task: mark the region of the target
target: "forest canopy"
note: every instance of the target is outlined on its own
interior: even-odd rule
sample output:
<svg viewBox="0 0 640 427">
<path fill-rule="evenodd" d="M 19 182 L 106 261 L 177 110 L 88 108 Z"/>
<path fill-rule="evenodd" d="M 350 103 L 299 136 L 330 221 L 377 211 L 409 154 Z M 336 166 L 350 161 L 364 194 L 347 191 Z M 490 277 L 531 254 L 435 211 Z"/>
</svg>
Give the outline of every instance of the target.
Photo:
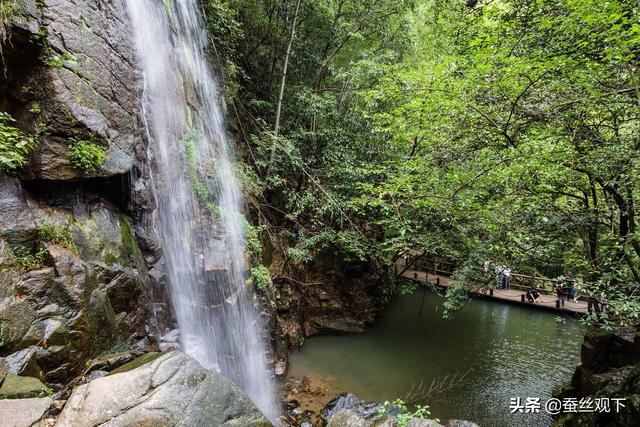
<svg viewBox="0 0 640 427">
<path fill-rule="evenodd" d="M 227 97 L 243 144 L 244 163 L 239 166 L 254 216 L 285 251 L 290 262 L 307 262 L 315 251 L 329 248 L 355 260 L 370 261 L 387 268 L 409 250 L 419 249 L 465 266 L 479 267 L 486 258 L 508 264 L 518 272 L 556 277 L 572 270 L 595 289 L 612 279 L 623 306 L 618 311 L 635 318 L 640 311 L 634 298 L 640 271 L 640 234 L 635 209 L 638 190 L 638 151 L 640 147 L 640 12 L 636 1 L 540 0 L 430 0 L 420 1 L 358 0 L 317 1 L 297 0 L 208 0 L 204 9 L 228 88 Z M 465 267 L 458 274 L 465 281 Z"/>
</svg>

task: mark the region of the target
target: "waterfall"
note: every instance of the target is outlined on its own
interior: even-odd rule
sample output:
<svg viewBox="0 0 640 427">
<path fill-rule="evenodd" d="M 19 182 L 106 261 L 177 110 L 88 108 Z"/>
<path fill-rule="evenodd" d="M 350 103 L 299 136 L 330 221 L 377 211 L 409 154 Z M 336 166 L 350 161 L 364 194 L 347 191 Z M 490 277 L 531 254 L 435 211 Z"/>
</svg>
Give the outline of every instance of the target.
<svg viewBox="0 0 640 427">
<path fill-rule="evenodd" d="M 126 0 L 144 80 L 142 109 L 149 141 L 148 154 L 152 168 L 152 185 L 157 203 L 153 221 L 162 248 L 170 289 L 172 306 L 178 324 L 183 350 L 208 368 L 221 371 L 240 386 L 268 418 L 275 422 L 277 415 L 275 392 L 267 368 L 266 346 L 262 337 L 263 327 L 245 283 L 247 266 L 244 239 L 245 220 L 242 214 L 243 200 L 233 168 L 233 148 L 225 129 L 224 106 L 216 80 L 205 57 L 207 38 L 200 18 L 196 0 Z"/>
</svg>

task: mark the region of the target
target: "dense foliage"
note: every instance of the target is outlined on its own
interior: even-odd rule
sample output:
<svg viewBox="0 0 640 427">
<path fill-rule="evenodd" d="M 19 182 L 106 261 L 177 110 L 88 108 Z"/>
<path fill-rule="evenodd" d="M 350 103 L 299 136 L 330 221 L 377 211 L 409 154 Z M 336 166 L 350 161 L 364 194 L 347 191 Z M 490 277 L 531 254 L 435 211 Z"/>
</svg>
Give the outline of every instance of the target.
<svg viewBox="0 0 640 427">
<path fill-rule="evenodd" d="M 242 167 L 253 211 L 292 261 L 306 262 L 321 248 L 329 247 L 353 259 L 372 260 L 390 265 L 407 250 L 418 248 L 458 262 L 462 280 L 486 258 L 507 264 L 519 272 L 557 276 L 570 271 L 583 276 L 586 287 L 598 293 L 608 280 L 614 280 L 606 293 L 626 306 L 618 311 L 626 316 L 638 313 L 633 299 L 640 268 L 640 239 L 635 212 L 640 142 L 640 15 L 635 1 L 535 0 L 467 1 L 456 0 L 386 1 L 208 0 L 205 8 L 215 43 L 224 51 L 226 78 L 234 83 L 229 97 L 249 167 Z M 289 61 L 282 101 L 282 123 L 273 134 L 284 62 Z"/>
<path fill-rule="evenodd" d="M 27 163 L 27 158 L 29 153 L 34 147 L 36 143 L 35 137 L 26 134 L 15 125 L 15 119 L 5 112 L 0 112 L 0 171 L 13 171 L 23 166 Z"/>
</svg>

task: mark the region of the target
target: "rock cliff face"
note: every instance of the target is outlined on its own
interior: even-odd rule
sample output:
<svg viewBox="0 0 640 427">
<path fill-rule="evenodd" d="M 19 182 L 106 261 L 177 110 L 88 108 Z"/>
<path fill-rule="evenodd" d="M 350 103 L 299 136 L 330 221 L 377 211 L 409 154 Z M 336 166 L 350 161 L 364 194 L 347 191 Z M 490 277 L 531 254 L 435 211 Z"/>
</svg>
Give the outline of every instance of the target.
<svg viewBox="0 0 640 427">
<path fill-rule="evenodd" d="M 146 267 L 131 230 L 129 219 L 107 200 L 93 193 L 75 194 L 68 200 L 64 191 L 45 201 L 26 191 L 18 180 L 5 177 L 0 180 L 0 221 L 3 225 L 0 235 L 0 359 L 5 360 L 11 372 L 37 377 L 55 385 L 62 385 L 81 371 L 87 359 L 109 349 L 117 343 L 124 345 L 144 344 L 146 312 L 147 305 L 142 301 L 147 283 Z"/>
<path fill-rule="evenodd" d="M 131 35 L 122 0 L 101 1 L 97 0 L 8 0 L 16 5 L 9 26 L 9 37 L 2 49 L 6 71 L 4 80 L 0 86 L 3 108 L 14 116 L 25 130 L 38 135 L 38 147 L 34 150 L 29 167 L 20 173 L 24 179 L 76 180 L 94 176 L 110 176 L 129 173 L 134 165 L 136 147 L 140 145 L 139 104 L 134 56 L 131 46 Z M 68 156 L 70 143 L 74 138 L 89 141 L 105 149 L 108 159 L 94 171 L 87 172 L 74 168 Z"/>
<path fill-rule="evenodd" d="M 586 334 L 581 351 L 581 364 L 576 370 L 570 383 L 555 391 L 554 396 L 560 398 L 591 399 L 593 408 L 595 399 L 626 398 L 620 411 L 615 410 L 615 404 L 611 403 L 611 411 L 605 412 L 585 411 L 578 413 L 569 412 L 562 414 L 554 425 L 570 427 L 592 425 L 618 427 L 628 427 L 637 426 L 640 419 L 640 333 L 636 327 L 618 328 L 613 331 L 593 330 Z"/>
<path fill-rule="evenodd" d="M 156 260 L 153 241 L 144 230 L 146 214 L 153 207 L 146 186 L 145 143 L 139 113 L 139 78 L 132 47 L 130 30 L 123 0 L 6 0 L 5 5 L 12 13 L 2 24 L 7 36 L 2 45 L 4 72 L 0 76 L 0 110 L 10 113 L 17 121 L 17 126 L 38 140 L 27 165 L 15 174 L 0 173 L 0 363 L 8 372 L 38 378 L 56 390 L 84 370 L 86 361 L 102 352 L 145 346 L 150 308 L 147 291 L 158 282 L 147 273 L 147 265 L 153 266 Z M 81 140 L 105 152 L 106 160 L 94 168 L 80 168 L 70 159 L 70 145 Z"/>
<path fill-rule="evenodd" d="M 364 332 L 382 312 L 386 305 L 395 293 L 395 288 L 389 272 L 374 265 L 361 262 L 349 262 L 340 254 L 327 249 L 322 253 L 315 254 L 314 260 L 304 265 L 293 265 L 288 267 L 291 277 L 276 279 L 276 292 L 275 301 L 283 340 L 287 347 L 295 348 L 302 345 L 305 337 L 329 333 L 351 333 Z M 274 261 L 271 270 L 280 270 L 278 263 Z"/>
</svg>

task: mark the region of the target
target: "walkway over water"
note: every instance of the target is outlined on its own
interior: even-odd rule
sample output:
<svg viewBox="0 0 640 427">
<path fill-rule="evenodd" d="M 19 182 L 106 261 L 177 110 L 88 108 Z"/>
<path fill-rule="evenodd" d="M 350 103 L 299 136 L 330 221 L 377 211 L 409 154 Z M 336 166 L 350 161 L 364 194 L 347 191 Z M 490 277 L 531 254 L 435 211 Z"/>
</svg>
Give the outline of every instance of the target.
<svg viewBox="0 0 640 427">
<path fill-rule="evenodd" d="M 585 314 L 589 313 L 588 302 L 579 299 L 576 304 L 570 298 L 565 302 L 564 306 L 556 307 L 556 296 L 540 293 L 540 296 L 535 303 L 530 303 L 522 300 L 526 290 L 512 288 L 508 290 L 502 289 L 493 289 L 492 295 L 479 291 L 474 292 L 474 294 L 485 297 L 512 303 L 526 305 L 531 307 L 571 313 Z M 423 271 L 411 270 L 406 270 L 401 275 L 407 278 L 431 283 L 444 288 L 454 285 L 456 283 L 449 277 L 442 274 L 435 274 Z"/>
<path fill-rule="evenodd" d="M 502 301 L 562 312 L 582 314 L 587 314 L 592 312 L 591 302 L 587 299 L 583 298 L 574 303 L 572 298 L 567 298 L 563 306 L 559 303 L 556 293 L 557 280 L 536 276 L 529 276 L 515 273 L 511 273 L 511 289 L 490 289 L 485 286 L 479 286 L 471 291 L 473 294 Z M 454 271 L 456 266 L 450 262 L 430 258 L 425 251 L 412 250 L 396 264 L 397 274 L 407 278 L 431 283 L 444 288 L 455 285 L 455 281 L 450 277 Z M 533 303 L 526 302 L 526 292 L 531 286 L 535 287 L 541 296 Z"/>
</svg>

